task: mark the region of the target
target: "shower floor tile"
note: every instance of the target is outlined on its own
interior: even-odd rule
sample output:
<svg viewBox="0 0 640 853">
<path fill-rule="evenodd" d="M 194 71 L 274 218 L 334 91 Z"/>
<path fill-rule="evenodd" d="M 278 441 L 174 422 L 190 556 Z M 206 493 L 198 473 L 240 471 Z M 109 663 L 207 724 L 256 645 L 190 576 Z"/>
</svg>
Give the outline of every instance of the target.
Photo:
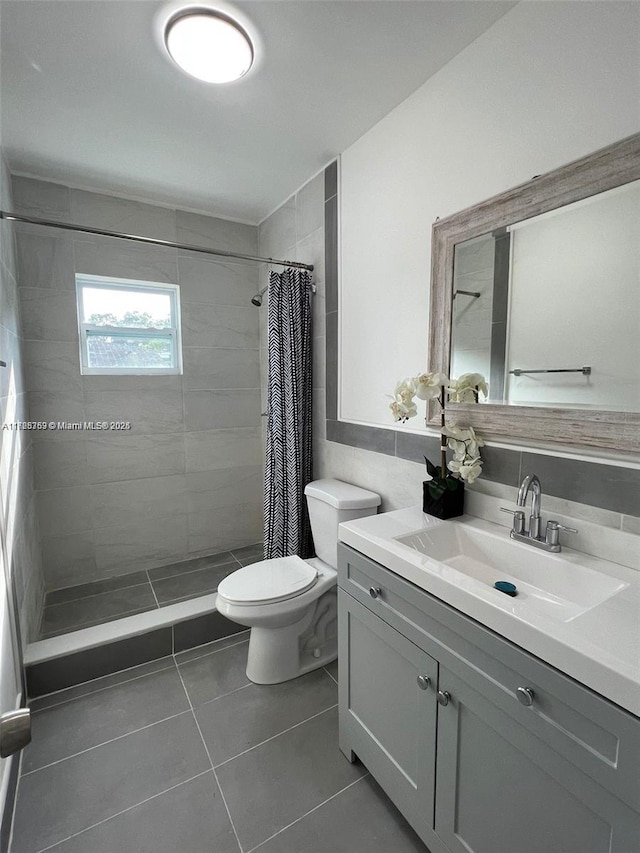
<svg viewBox="0 0 640 853">
<path fill-rule="evenodd" d="M 39 636 L 41 640 L 89 627 L 215 592 L 222 579 L 245 564 L 261 559 L 262 544 L 255 544 L 235 551 L 206 556 L 183 562 L 50 591 L 46 595 Z"/>
<path fill-rule="evenodd" d="M 231 573 L 240 567 L 236 561 L 208 567 L 158 580 L 153 580 L 152 584 L 159 606 L 167 605 L 181 600 L 211 593 L 216 591 L 220 582 Z"/>
<path fill-rule="evenodd" d="M 249 683 L 245 674 L 247 643 L 246 636 L 224 640 L 50 695 L 34 702 L 33 742 L 23 755 L 10 853 L 115 853 L 211 853 L 335 853 L 426 853 L 426 849 L 361 764 L 350 765 L 338 750 L 335 667 L 328 666 L 281 685 L 262 686 Z"/>
<path fill-rule="evenodd" d="M 41 626 L 41 639 L 99 624 L 115 619 L 154 609 L 157 605 L 151 585 L 147 580 L 144 584 L 122 588 L 94 595 L 90 595 L 62 603 L 45 606 Z"/>
</svg>

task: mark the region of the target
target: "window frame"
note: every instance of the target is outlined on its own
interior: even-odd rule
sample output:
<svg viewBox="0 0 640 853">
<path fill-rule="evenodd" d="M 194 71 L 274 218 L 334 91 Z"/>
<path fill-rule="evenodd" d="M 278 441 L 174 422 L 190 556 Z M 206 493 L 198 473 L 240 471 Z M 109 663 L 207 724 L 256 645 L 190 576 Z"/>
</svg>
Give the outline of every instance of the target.
<svg viewBox="0 0 640 853">
<path fill-rule="evenodd" d="M 180 293 L 179 285 L 149 281 L 109 277 L 77 273 L 75 277 L 76 291 L 76 304 L 79 334 L 80 366 L 82 375 L 179 375 L 183 374 L 181 332 Z M 166 328 L 156 329 L 140 327 L 112 326 L 97 325 L 83 322 L 84 312 L 84 290 L 87 286 L 106 290 L 125 290 L 129 292 L 150 293 L 169 295 L 171 325 Z M 90 367 L 88 363 L 88 339 L 92 334 L 119 337 L 143 336 L 169 338 L 173 349 L 175 366 L 147 368 L 139 367 Z"/>
</svg>

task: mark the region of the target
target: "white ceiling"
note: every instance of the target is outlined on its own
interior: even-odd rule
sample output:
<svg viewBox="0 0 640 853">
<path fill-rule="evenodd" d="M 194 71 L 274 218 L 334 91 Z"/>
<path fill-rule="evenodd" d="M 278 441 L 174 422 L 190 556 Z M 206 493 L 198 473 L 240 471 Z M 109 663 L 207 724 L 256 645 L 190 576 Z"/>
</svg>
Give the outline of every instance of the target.
<svg viewBox="0 0 640 853">
<path fill-rule="evenodd" d="M 1 143 L 12 171 L 257 223 L 515 5 L 511 3 L 470 0 L 254 0 L 233 5 L 257 39 L 257 62 L 251 72 L 239 82 L 218 87 L 202 83 L 180 72 L 166 57 L 154 37 L 154 20 L 168 5 L 154 0 L 1 0 Z"/>
</svg>

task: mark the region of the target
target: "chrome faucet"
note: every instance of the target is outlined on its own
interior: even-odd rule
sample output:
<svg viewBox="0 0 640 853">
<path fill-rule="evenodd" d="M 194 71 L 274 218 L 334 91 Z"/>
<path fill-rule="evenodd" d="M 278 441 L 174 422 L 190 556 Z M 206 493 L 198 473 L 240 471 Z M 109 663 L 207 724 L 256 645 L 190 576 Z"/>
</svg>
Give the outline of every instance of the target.
<svg viewBox="0 0 640 853">
<path fill-rule="evenodd" d="M 539 539 L 541 519 L 540 517 L 541 495 L 541 485 L 538 477 L 534 474 L 528 474 L 524 479 L 520 485 L 516 502 L 518 507 L 525 507 L 528 494 L 530 490 L 532 494 L 531 514 L 529 520 L 529 529 L 528 536 L 535 539 Z"/>
<path fill-rule="evenodd" d="M 523 480 L 519 488 L 516 503 L 518 507 L 526 507 L 526 501 L 530 491 L 532 495 L 531 512 L 529 519 L 529 530 L 525 530 L 525 513 L 523 509 L 511 510 L 501 506 L 501 511 L 508 512 L 513 515 L 513 525 L 509 535 L 514 540 L 524 542 L 538 548 L 556 553 L 560 551 L 559 533 L 560 529 L 576 533 L 576 529 L 561 524 L 554 520 L 549 520 L 546 525 L 545 537 L 540 537 L 541 521 L 540 511 L 541 505 L 541 486 L 539 478 L 534 474 L 528 474 Z"/>
</svg>

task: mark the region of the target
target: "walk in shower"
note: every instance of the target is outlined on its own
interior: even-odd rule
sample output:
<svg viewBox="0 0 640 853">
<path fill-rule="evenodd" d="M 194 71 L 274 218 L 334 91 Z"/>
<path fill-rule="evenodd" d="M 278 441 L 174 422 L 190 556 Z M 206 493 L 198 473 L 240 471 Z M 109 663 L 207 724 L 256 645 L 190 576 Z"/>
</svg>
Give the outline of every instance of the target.
<svg viewBox="0 0 640 853">
<path fill-rule="evenodd" d="M 13 211 L 3 211 L 2 218 L 14 220 L 30 414 L 31 421 L 57 427 L 33 430 L 33 463 L 42 549 L 45 596 L 38 636 L 28 638 L 33 643 L 155 610 L 171 613 L 171 606 L 214 593 L 220 580 L 240 566 L 261 559 L 264 448 L 261 416 L 265 403 L 260 361 L 260 315 L 255 298 L 266 278 L 266 263 L 284 263 L 257 257 L 257 227 L 165 208 L 23 177 L 13 177 Z M 78 319 L 76 281 L 86 276 L 129 289 L 178 285 L 183 370 L 81 371 L 80 344 L 96 317 Z M 154 368 L 162 365 L 163 330 L 151 318 L 145 328 L 123 330 L 121 321 L 107 312 L 99 343 L 118 341 L 122 351 L 149 352 Z M 129 429 L 96 430 L 95 423 L 131 424 Z"/>
</svg>

